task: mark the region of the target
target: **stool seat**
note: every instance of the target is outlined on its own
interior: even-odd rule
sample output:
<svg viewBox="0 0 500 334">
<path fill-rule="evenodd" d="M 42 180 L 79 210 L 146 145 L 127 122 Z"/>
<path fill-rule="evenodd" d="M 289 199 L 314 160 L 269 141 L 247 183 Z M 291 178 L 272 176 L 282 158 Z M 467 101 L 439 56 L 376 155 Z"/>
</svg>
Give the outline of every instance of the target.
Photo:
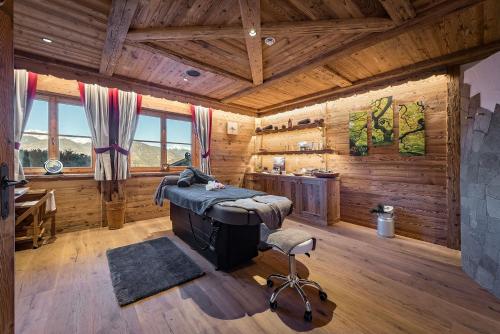
<svg viewBox="0 0 500 334">
<path fill-rule="evenodd" d="M 308 232 L 298 229 L 293 228 L 272 230 L 268 230 L 265 225 L 261 227 L 261 240 L 270 246 L 282 252 L 287 255 L 292 254 L 303 254 L 315 249 L 315 240 Z"/>
<path fill-rule="evenodd" d="M 305 241 L 291 249 L 290 254 L 304 254 L 309 252 L 313 250 L 314 248 L 314 242 L 312 238 L 306 241 Z"/>
</svg>

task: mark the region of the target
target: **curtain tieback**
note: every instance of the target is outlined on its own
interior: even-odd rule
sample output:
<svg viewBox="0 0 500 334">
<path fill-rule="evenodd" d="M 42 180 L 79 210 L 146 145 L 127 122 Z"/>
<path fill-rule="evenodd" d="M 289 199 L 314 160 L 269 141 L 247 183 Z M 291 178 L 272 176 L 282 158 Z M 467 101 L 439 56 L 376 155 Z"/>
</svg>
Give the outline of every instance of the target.
<svg viewBox="0 0 500 334">
<path fill-rule="evenodd" d="M 14 146 L 15 150 L 19 150 L 21 146 L 21 143 L 19 142 L 15 142 Z"/>
<path fill-rule="evenodd" d="M 107 152 L 111 150 L 114 150 L 122 154 L 127 156 L 129 155 L 129 151 L 123 148 L 116 144 L 112 144 L 112 145 L 105 147 L 95 148 L 94 150 L 96 154 L 101 154 Z"/>
<path fill-rule="evenodd" d="M 210 155 L 210 151 L 209 149 L 206 153 L 202 153 L 201 156 L 204 160 L 205 159 L 209 157 Z"/>
</svg>

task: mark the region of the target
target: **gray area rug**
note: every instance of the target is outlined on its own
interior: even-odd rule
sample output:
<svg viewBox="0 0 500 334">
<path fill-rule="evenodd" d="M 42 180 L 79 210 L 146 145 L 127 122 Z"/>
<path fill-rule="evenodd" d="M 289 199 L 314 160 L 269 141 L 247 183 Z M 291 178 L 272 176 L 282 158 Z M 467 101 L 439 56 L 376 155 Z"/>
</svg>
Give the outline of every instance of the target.
<svg viewBox="0 0 500 334">
<path fill-rule="evenodd" d="M 194 262 L 167 237 L 160 238 L 109 250 L 106 252 L 110 270 L 112 283 L 119 305 L 123 306 L 194 279 L 203 275 L 204 273 L 198 265 Z"/>
</svg>

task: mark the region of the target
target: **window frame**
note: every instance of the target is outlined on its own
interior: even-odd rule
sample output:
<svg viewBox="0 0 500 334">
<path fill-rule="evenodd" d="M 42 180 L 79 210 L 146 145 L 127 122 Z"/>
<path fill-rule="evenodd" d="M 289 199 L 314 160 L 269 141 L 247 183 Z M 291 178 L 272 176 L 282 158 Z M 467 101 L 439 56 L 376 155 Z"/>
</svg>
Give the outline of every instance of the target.
<svg viewBox="0 0 500 334">
<path fill-rule="evenodd" d="M 51 115 L 50 117 L 51 111 L 51 104 L 50 97 L 45 95 L 40 94 L 36 94 L 35 100 L 39 100 L 44 101 L 48 103 L 48 115 L 47 124 L 48 132 L 45 134 L 38 133 L 32 132 L 24 132 L 23 135 L 46 135 L 47 137 L 47 141 L 48 159 L 51 159 L 50 151 L 51 137 L 50 121 Z M 23 167 L 25 174 L 38 173 L 46 172 L 44 171 L 46 170 L 42 167 Z M 20 149 L 21 151 L 22 149 L 22 145 Z"/>
<path fill-rule="evenodd" d="M 140 115 L 156 117 L 160 118 L 160 124 L 161 130 L 160 134 L 161 160 L 161 165 L 158 167 L 133 167 L 131 164 L 131 157 L 129 157 L 130 172 L 158 172 L 165 171 L 176 172 L 184 170 L 186 166 L 168 166 L 167 159 L 167 134 L 166 125 L 167 119 L 172 119 L 185 121 L 189 121 L 191 124 L 191 147 L 192 165 L 196 167 L 198 160 L 197 148 L 194 131 L 192 123 L 192 119 L 190 115 L 179 114 L 166 111 L 160 111 L 147 108 L 142 108 Z M 132 151 L 130 155 L 134 155 Z"/>
<path fill-rule="evenodd" d="M 174 119 L 188 121 L 191 123 L 191 144 L 192 166 L 199 166 L 199 148 L 195 138 L 194 128 L 192 124 L 192 119 L 190 115 L 152 109 L 142 107 L 140 115 L 159 117 L 161 126 L 161 165 L 157 167 L 132 167 L 131 162 L 131 153 L 128 157 L 130 173 L 153 172 L 179 172 L 185 169 L 185 166 L 176 166 L 167 168 L 166 133 L 166 119 Z M 71 104 L 81 106 L 81 100 L 76 96 L 66 95 L 42 91 L 37 91 L 35 99 L 38 100 L 48 101 L 48 159 L 59 159 L 59 113 L 58 103 Z M 90 174 L 94 173 L 95 167 L 96 155 L 92 144 L 92 165 L 89 167 L 65 167 L 64 171 L 69 174 Z M 40 175 L 46 172 L 43 167 L 24 167 L 24 171 L 26 175 Z M 79 138 L 85 136 L 75 136 Z"/>
</svg>

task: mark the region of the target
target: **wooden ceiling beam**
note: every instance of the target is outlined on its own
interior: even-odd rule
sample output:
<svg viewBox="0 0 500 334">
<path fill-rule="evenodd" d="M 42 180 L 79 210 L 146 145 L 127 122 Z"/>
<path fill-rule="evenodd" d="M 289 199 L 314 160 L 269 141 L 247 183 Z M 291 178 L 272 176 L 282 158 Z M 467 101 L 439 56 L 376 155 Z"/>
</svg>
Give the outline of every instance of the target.
<svg viewBox="0 0 500 334">
<path fill-rule="evenodd" d="M 108 18 L 106 38 L 104 43 L 101 60 L 100 69 L 100 73 L 108 75 L 112 75 L 118 62 L 128 31 L 139 2 L 139 0 L 112 0 L 111 9 Z"/>
<path fill-rule="evenodd" d="M 181 54 L 175 52 L 171 50 L 166 49 L 152 43 L 141 43 L 129 41 L 125 41 L 125 46 L 130 46 L 136 48 L 155 54 L 159 55 L 188 66 L 219 75 L 239 82 L 248 84 L 248 86 L 252 86 L 252 81 L 248 80 L 248 79 L 214 66 L 203 63 Z"/>
<path fill-rule="evenodd" d="M 259 85 L 263 83 L 263 70 L 262 47 L 261 27 L 260 6 L 260 0 L 239 0 L 243 29 L 245 33 L 245 39 L 251 72 L 254 85 Z"/>
<path fill-rule="evenodd" d="M 394 28 L 395 24 L 391 19 L 372 17 L 374 18 L 360 18 L 338 19 L 311 21 L 301 21 L 266 23 L 261 25 L 261 36 L 286 37 L 316 35 L 347 33 L 379 32 Z M 201 40 L 209 40 L 225 38 L 233 38 L 237 39 L 246 38 L 245 33 L 241 26 L 187 26 L 185 27 L 147 28 L 130 30 L 127 36 L 127 40 L 136 42 L 157 41 Z"/>
<path fill-rule="evenodd" d="M 321 55 L 299 64 L 279 73 L 268 79 L 261 85 L 242 90 L 223 99 L 223 103 L 233 103 L 241 97 L 256 93 L 279 83 L 283 81 L 291 79 L 299 74 L 304 73 L 326 64 L 340 58 L 347 56 L 365 49 L 387 40 L 408 32 L 425 27 L 443 20 L 444 16 L 480 3 L 485 0 L 449 0 L 429 8 L 421 13 L 413 19 L 409 20 L 394 28 L 380 33 L 372 33 L 366 36 L 354 40 Z"/>
<path fill-rule="evenodd" d="M 393 21 L 397 24 L 400 24 L 405 21 L 414 18 L 416 15 L 415 9 L 412 4 L 410 0 L 379 0 L 379 1 Z"/>
<path fill-rule="evenodd" d="M 209 40 L 227 38 L 241 39 L 245 37 L 242 27 L 238 25 L 234 25 L 230 26 L 190 26 L 172 27 L 152 28 L 134 29 L 130 30 L 127 36 L 128 40 L 137 42 L 156 41 L 168 41 L 191 40 Z"/>
<path fill-rule="evenodd" d="M 180 90 L 175 88 L 167 87 L 127 77 L 119 76 L 109 76 L 98 72 L 94 69 L 65 62 L 54 59 L 16 50 L 15 53 L 15 67 L 29 70 L 37 73 L 56 76 L 64 79 L 81 81 L 86 83 L 97 84 L 107 87 L 117 88 L 127 91 L 133 91 L 140 94 L 149 95 L 170 100 L 188 103 L 199 104 L 208 107 L 253 116 L 256 114 L 256 110 L 251 108 L 221 103 L 219 100 Z"/>
<path fill-rule="evenodd" d="M 335 34 L 344 33 L 350 34 L 355 33 L 378 32 L 386 31 L 395 27 L 394 22 L 385 18 L 370 17 L 372 18 L 360 18 L 338 19 L 311 21 L 280 22 L 276 23 L 267 23 L 262 25 L 262 33 L 264 36 L 283 37 L 315 35 Z"/>
<path fill-rule="evenodd" d="M 440 72 L 445 73 L 447 67 L 465 64 L 483 59 L 500 50 L 500 40 L 489 44 L 463 50 L 457 52 L 396 69 L 354 82 L 351 86 L 329 89 L 287 101 L 259 110 L 259 115 L 268 115 L 303 107 L 309 105 L 328 101 L 345 96 L 387 86 L 396 82 L 424 76 L 430 73 Z"/>
</svg>

